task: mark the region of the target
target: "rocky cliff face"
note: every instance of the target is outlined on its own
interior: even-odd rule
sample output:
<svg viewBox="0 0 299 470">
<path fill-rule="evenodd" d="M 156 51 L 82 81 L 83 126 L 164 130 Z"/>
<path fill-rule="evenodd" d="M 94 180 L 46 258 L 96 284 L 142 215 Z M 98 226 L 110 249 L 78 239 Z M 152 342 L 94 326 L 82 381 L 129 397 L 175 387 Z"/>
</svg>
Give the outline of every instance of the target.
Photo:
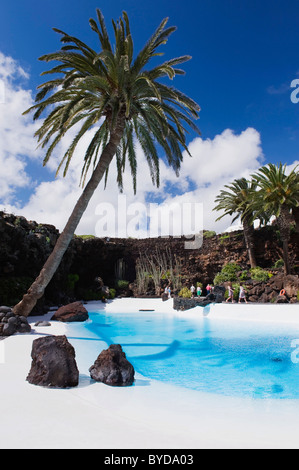
<svg viewBox="0 0 299 470">
<path fill-rule="evenodd" d="M 107 239 L 74 237 L 55 276 L 47 288 L 44 298 L 39 304 L 59 304 L 82 298 L 91 299 L 99 287 L 99 277 L 107 286 L 114 287 L 117 279 L 125 279 L 134 286 L 136 275 L 136 259 L 154 252 L 168 253 L 180 260 L 181 274 L 184 284 L 188 286 L 198 281 L 205 285 L 212 282 L 215 276 L 227 262 L 236 262 L 242 270 L 249 269 L 248 259 L 242 232 L 204 237 L 202 246 L 198 249 L 186 249 L 184 238 L 128 239 Z M 54 226 L 29 221 L 24 218 L 0 212 L 0 304 L 12 305 L 18 301 L 37 275 L 54 246 L 59 234 Z M 255 231 L 256 258 L 259 266 L 269 269 L 277 260 L 282 258 L 282 247 L 275 226 Z M 294 231 L 289 245 L 291 264 L 298 270 L 293 274 L 298 274 L 299 264 L 299 245 L 298 234 Z"/>
<path fill-rule="evenodd" d="M 42 266 L 53 249 L 59 234 L 58 230 L 53 225 L 39 224 L 34 221 L 29 221 L 24 218 L 0 212 L 0 304 L 12 305 L 22 298 L 22 295 L 28 288 L 39 273 Z M 67 255 L 63 260 L 59 269 L 47 290 L 47 299 L 54 299 L 63 301 L 63 291 L 74 253 L 73 247 L 71 245 Z"/>
</svg>

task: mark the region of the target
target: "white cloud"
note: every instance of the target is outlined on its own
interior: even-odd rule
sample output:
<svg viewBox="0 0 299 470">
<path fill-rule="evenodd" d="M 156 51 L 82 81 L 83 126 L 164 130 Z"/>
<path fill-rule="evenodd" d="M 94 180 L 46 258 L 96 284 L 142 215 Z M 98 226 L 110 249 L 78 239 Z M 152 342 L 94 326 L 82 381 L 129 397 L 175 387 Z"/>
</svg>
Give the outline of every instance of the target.
<svg viewBox="0 0 299 470">
<path fill-rule="evenodd" d="M 297 172 L 299 168 L 299 160 L 294 161 L 292 164 L 286 166 L 286 174 L 292 173 L 290 172 L 293 171 L 297 166 Z"/>
<path fill-rule="evenodd" d="M 137 145 L 138 163 L 137 195 L 133 194 L 130 170 L 126 169 L 124 176 L 124 194 L 126 198 L 124 206 L 124 199 L 119 199 L 119 193 L 116 183 L 116 165 L 112 161 L 106 191 L 102 181 L 95 192 L 76 232 L 88 234 L 109 235 L 108 231 L 99 233 L 99 227 L 103 227 L 105 217 L 101 209 L 110 208 L 106 217 L 118 236 L 132 235 L 132 217 L 139 214 L 142 220 L 143 214 L 139 206 L 132 206 L 137 202 L 145 208 L 146 215 L 150 216 L 150 207 L 146 202 L 149 191 L 163 199 L 165 204 L 179 204 L 182 209 L 192 205 L 194 209 L 198 203 L 203 203 L 203 228 L 220 232 L 226 229 L 231 221 L 229 217 L 215 224 L 215 219 L 221 214 L 211 211 L 215 205 L 215 198 L 224 185 L 236 178 L 243 176 L 247 177 L 261 166 L 262 155 L 259 133 L 250 127 L 239 135 L 235 135 L 231 130 L 227 130 L 213 139 L 195 139 L 190 143 L 191 158 L 186 154 L 183 162 L 179 178 L 161 160 L 161 188 L 157 189 L 153 188 L 146 162 L 141 150 Z M 82 190 L 78 185 L 80 177 L 82 157 L 91 135 L 87 134 L 76 150 L 73 161 L 65 178 L 61 176 L 50 182 L 44 182 L 38 185 L 27 204 L 18 212 L 39 222 L 50 223 L 62 230 Z M 173 220 L 175 234 L 180 232 L 180 224 L 183 216 Z M 165 191 L 168 186 L 178 189 L 180 194 L 173 196 Z M 69 142 L 70 136 L 60 147 L 57 155 L 62 155 Z M 150 233 L 148 227 L 143 225 L 139 236 L 145 236 Z M 52 163 L 58 164 L 58 160 L 54 157 Z M 193 187 L 190 191 L 190 181 Z"/>
<path fill-rule="evenodd" d="M 6 81 L 14 79 L 18 76 L 24 78 L 28 79 L 30 77 L 27 73 L 12 57 L 6 56 L 0 51 L 0 77 L 4 80 Z"/>
<path fill-rule="evenodd" d="M 249 128 L 237 135 L 230 129 L 225 130 L 213 139 L 207 139 L 197 138 L 193 140 L 189 146 L 193 158 L 189 158 L 186 154 L 183 162 L 180 177 L 184 180 L 190 179 L 196 188 L 170 200 L 182 203 L 189 201 L 195 202 L 203 204 L 203 228 L 208 230 L 223 231 L 230 225 L 232 218 L 226 217 L 215 223 L 215 219 L 222 214 L 214 211 L 215 203 L 215 198 L 225 184 L 228 184 L 237 178 L 248 177 L 261 166 L 263 158 L 261 146 L 260 135 L 254 128 Z"/>
<path fill-rule="evenodd" d="M 32 117 L 21 115 L 25 110 L 33 104 L 31 93 L 29 90 L 25 90 L 17 83 L 21 80 L 28 78 L 27 74 L 11 57 L 7 57 L 0 53 L 0 80 L 1 84 L 0 117 L 0 196 L 3 202 L 7 203 L 12 201 L 14 196 L 15 191 L 19 188 L 29 187 L 32 182 L 31 178 L 26 171 L 26 166 L 29 159 L 36 159 L 38 155 L 36 148 L 36 142 L 33 136 L 35 131 L 38 127 L 38 123 L 32 123 Z"/>
<path fill-rule="evenodd" d="M 117 235 L 124 234 L 128 228 L 132 230 L 133 224 L 128 225 L 134 214 L 143 217 L 141 235 L 147 236 L 146 218 L 141 210 L 143 203 L 147 217 L 151 207 L 146 203 L 149 193 L 153 201 L 156 197 L 168 204 L 190 205 L 203 204 L 203 228 L 220 232 L 225 230 L 231 223 L 231 218 L 227 217 L 216 223 L 215 219 L 221 214 L 212 210 L 215 205 L 215 198 L 224 185 L 240 177 L 248 177 L 264 163 L 259 132 L 251 127 L 238 134 L 228 128 L 212 139 L 195 138 L 189 145 L 192 159 L 185 152 L 179 178 L 161 159 L 160 170 L 161 188 L 153 188 L 147 164 L 141 149 L 137 144 L 138 164 L 137 195 L 133 195 L 132 180 L 128 167 L 124 174 L 124 190 L 126 207 L 122 207 L 118 213 L 119 193 L 116 181 L 116 164 L 112 161 L 106 191 L 102 181 L 97 189 L 75 233 L 94 234 L 104 220 L 99 212 L 104 203 L 111 209 L 106 218 L 110 223 L 113 216 Z M 5 57 L 0 52 L 0 78 L 5 85 L 5 103 L 1 104 L 0 123 L 0 196 L 2 200 L 1 208 L 43 223 L 50 223 L 62 230 L 82 190 L 79 186 L 82 162 L 86 147 L 91 137 L 91 130 L 86 134 L 78 146 L 66 177 L 59 176 L 51 181 L 42 181 L 34 183 L 29 200 L 25 204 L 17 203 L 14 193 L 21 188 L 28 188 L 33 185 L 33 177 L 29 172 L 28 162 L 38 162 L 43 157 L 36 150 L 36 141 L 33 136 L 40 123 L 32 123 L 32 116 L 22 116 L 22 112 L 33 104 L 31 92 L 20 85 L 18 79 L 26 80 L 27 74 L 13 59 Z M 66 135 L 48 163 L 47 167 L 51 172 L 55 171 L 61 158 L 72 139 L 73 135 Z M 174 221 L 175 230 L 180 231 L 178 226 L 180 221 L 178 216 Z M 50 174 L 43 170 L 47 178 Z"/>
<path fill-rule="evenodd" d="M 185 158 L 181 174 L 185 179 L 188 175 L 199 187 L 209 184 L 214 185 L 223 180 L 230 181 L 235 178 L 244 176 L 247 177 L 250 172 L 260 166 L 262 155 L 260 135 L 254 128 L 249 128 L 237 135 L 230 129 L 224 130 L 220 135 L 216 135 L 214 139 L 208 139 L 204 140 L 201 138 L 194 139 L 189 146 L 190 152 L 194 158 Z"/>
</svg>

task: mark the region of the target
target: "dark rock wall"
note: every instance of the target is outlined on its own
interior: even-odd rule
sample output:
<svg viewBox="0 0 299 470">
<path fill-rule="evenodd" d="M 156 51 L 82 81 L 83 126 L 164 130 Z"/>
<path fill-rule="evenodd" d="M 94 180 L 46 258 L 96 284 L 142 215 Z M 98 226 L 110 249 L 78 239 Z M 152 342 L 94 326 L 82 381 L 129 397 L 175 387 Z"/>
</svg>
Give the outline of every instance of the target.
<svg viewBox="0 0 299 470">
<path fill-rule="evenodd" d="M 99 276 L 107 286 L 114 287 L 116 279 L 120 277 L 132 283 L 136 277 L 135 266 L 136 260 L 140 255 L 149 254 L 157 250 L 162 253 L 168 250 L 181 260 L 182 271 L 181 273 L 186 285 L 199 281 L 205 285 L 212 282 L 215 276 L 227 262 L 235 261 L 244 269 L 250 269 L 242 232 L 233 233 L 204 238 L 202 247 L 196 250 L 185 249 L 185 240 L 181 238 L 131 239 L 107 239 L 74 237 L 57 272 L 48 287 L 41 303 L 58 304 L 81 298 L 84 290 L 94 288 L 94 279 Z M 52 250 L 59 235 L 58 230 L 53 226 L 29 221 L 24 218 L 0 212 L 0 304 L 12 304 L 19 300 L 38 274 L 49 254 Z M 255 231 L 256 254 L 258 265 L 264 268 L 270 268 L 282 255 L 282 248 L 275 226 Z M 298 234 L 294 232 L 289 246 L 291 265 L 299 267 L 299 251 Z"/>
</svg>

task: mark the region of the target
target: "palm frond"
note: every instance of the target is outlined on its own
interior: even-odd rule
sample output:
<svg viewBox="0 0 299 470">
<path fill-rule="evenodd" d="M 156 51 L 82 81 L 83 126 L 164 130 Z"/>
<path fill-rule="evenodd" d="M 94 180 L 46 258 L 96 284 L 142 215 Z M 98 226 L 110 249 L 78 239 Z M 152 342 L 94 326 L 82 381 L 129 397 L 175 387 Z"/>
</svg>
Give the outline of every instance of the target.
<svg viewBox="0 0 299 470">
<path fill-rule="evenodd" d="M 67 150 L 60 160 L 57 172 L 64 166 L 63 176 L 66 174 L 78 144 L 87 132 L 94 128 L 93 135 L 84 156 L 80 183 L 84 185 L 89 171 L 101 161 L 100 153 L 113 141 L 118 141 L 116 149 L 117 179 L 118 185 L 122 189 L 122 174 L 125 170 L 127 158 L 132 176 L 134 192 L 137 184 L 137 160 L 135 148 L 135 138 L 139 141 L 147 161 L 153 183 L 159 185 L 159 159 L 163 157 L 178 175 L 184 151 L 189 152 L 186 137 L 189 128 L 197 133 L 201 133 L 193 121 L 198 118 L 199 107 L 195 101 L 180 91 L 161 82 L 165 78 L 173 81 L 176 75 L 181 75 L 185 72 L 178 66 L 191 59 L 188 55 L 172 58 L 150 68 L 149 64 L 152 58 L 162 55 L 161 46 L 165 44 L 176 28 L 167 26 L 168 17 L 163 20 L 134 59 L 134 46 L 128 16 L 125 11 L 117 21 L 112 21 L 114 40 L 110 40 L 102 12 L 96 9 L 97 18 L 89 20 L 90 27 L 97 35 L 100 46 L 98 52 L 76 37 L 56 28 L 53 30 L 60 35 L 61 49 L 44 55 L 39 59 L 46 63 L 56 62 L 51 69 L 43 71 L 42 76 L 52 75 L 53 78 L 40 85 L 35 104 L 24 113 L 33 112 L 36 120 L 46 115 L 36 134 L 40 148 L 47 148 L 44 160 L 46 165 L 63 136 L 72 130 L 77 129 Z M 104 172 L 107 181 L 108 168 Z"/>
</svg>

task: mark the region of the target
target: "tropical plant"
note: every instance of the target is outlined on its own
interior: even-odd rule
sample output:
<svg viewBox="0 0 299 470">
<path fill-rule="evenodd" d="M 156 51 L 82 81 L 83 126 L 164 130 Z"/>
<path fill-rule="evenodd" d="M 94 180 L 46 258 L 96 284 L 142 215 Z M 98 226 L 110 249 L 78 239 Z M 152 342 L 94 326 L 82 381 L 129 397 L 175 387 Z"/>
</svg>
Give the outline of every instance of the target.
<svg viewBox="0 0 299 470">
<path fill-rule="evenodd" d="M 54 78 L 42 84 L 36 98 L 36 104 L 25 112 L 35 111 L 34 120 L 40 118 L 48 112 L 36 134 L 40 146 L 47 149 L 44 160 L 44 165 L 48 162 L 54 150 L 68 131 L 78 129 L 76 134 L 60 162 L 57 172 L 63 167 L 66 175 L 78 142 L 91 130 L 93 134 L 84 156 L 81 177 L 81 183 L 84 189 L 74 208 L 72 213 L 51 254 L 37 278 L 24 296 L 21 302 L 14 307 L 14 313 L 22 315 L 28 315 L 52 278 L 72 238 L 76 228 L 95 190 L 108 171 L 112 159 L 116 157 L 118 186 L 122 189 L 122 175 L 128 158 L 133 180 L 133 187 L 136 192 L 137 164 L 134 137 L 139 141 L 148 163 L 152 182 L 159 186 L 159 163 L 158 148 L 162 149 L 168 164 L 178 174 L 184 150 L 189 153 L 186 141 L 186 126 L 199 133 L 193 121 L 198 117 L 199 106 L 190 98 L 178 90 L 165 84 L 165 78 L 173 79 L 177 75 L 181 75 L 185 72 L 176 66 L 189 60 L 191 56 L 183 56 L 168 60 L 150 69 L 146 68 L 151 59 L 162 54 L 159 50 L 176 28 L 166 27 L 168 18 L 164 19 L 139 53 L 134 59 L 134 51 L 128 16 L 125 11 L 117 22 L 113 22 L 115 48 L 112 47 L 101 10 L 97 10 L 97 21 L 90 18 L 90 26 L 99 39 L 101 51 L 97 52 L 77 38 L 57 29 L 53 29 L 61 35 L 61 41 L 63 45 L 59 51 L 42 56 L 40 60 L 47 62 L 55 61 L 54 68 L 46 71 L 42 75 L 54 74 Z M 91 177 L 85 186 L 85 182 L 91 168 Z"/>
<path fill-rule="evenodd" d="M 234 262 L 229 262 L 231 263 L 228 263 L 224 266 L 223 267 L 219 273 L 217 273 L 213 281 L 214 285 L 220 285 L 226 282 L 228 282 L 237 281 L 238 277 L 237 273 L 239 272 L 241 268 L 238 264 Z"/>
<path fill-rule="evenodd" d="M 181 277 L 182 263 L 180 258 L 173 254 L 169 248 L 162 252 L 157 246 L 155 251 L 149 254 L 145 252 L 139 254 L 139 257 L 136 262 L 136 275 L 137 289 L 139 294 L 145 294 L 151 281 L 154 284 L 156 295 L 160 295 L 161 287 L 161 280 L 167 279 L 171 285 L 173 290 L 176 291 L 181 288 L 182 276 Z"/>
<path fill-rule="evenodd" d="M 127 289 L 129 285 L 129 281 L 120 279 L 118 281 L 117 279 L 116 285 L 117 289 L 122 290 L 123 290 Z"/>
<path fill-rule="evenodd" d="M 265 281 L 269 280 L 269 276 L 270 277 L 268 272 L 262 268 L 258 266 L 256 267 L 251 269 L 250 271 L 251 279 L 259 281 Z"/>
<path fill-rule="evenodd" d="M 295 229 L 298 234 L 299 234 L 299 199 L 297 202 L 297 206 L 292 207 L 292 214 L 294 219 L 295 225 Z M 297 183 L 299 186 L 299 172 L 297 172 Z"/>
<path fill-rule="evenodd" d="M 179 295 L 179 297 L 187 298 L 191 298 L 192 296 L 192 294 L 189 288 L 188 287 L 184 287 L 182 288 L 181 288 L 178 295 Z"/>
<path fill-rule="evenodd" d="M 204 231 L 203 234 L 203 238 L 206 239 L 211 238 L 215 236 L 216 236 L 216 232 L 214 231 Z"/>
<path fill-rule="evenodd" d="M 291 209 L 298 207 L 299 195 L 299 191 L 298 174 L 295 167 L 287 176 L 286 171 L 286 165 L 275 165 L 271 163 L 260 168 L 258 172 L 252 176 L 258 187 L 254 203 L 257 217 L 262 212 L 268 213 L 268 219 L 272 216 L 276 217 L 278 227 L 280 232 L 283 248 L 284 270 L 285 274 L 289 274 L 291 270 L 289 257 L 288 244 L 290 237 L 290 228 L 291 218 L 290 213 Z"/>
<path fill-rule="evenodd" d="M 274 264 L 273 269 L 278 269 L 284 266 L 284 262 L 283 259 L 278 259 Z"/>
<path fill-rule="evenodd" d="M 146 269 L 147 269 L 147 263 L 145 259 L 140 257 L 136 260 L 136 267 L 135 265 L 136 273 L 136 277 L 137 291 L 139 295 L 142 294 L 146 293 L 150 284 L 151 278 L 149 274 Z"/>
<path fill-rule="evenodd" d="M 110 299 L 114 299 L 116 295 L 116 290 L 114 288 L 110 288 L 109 291 L 109 297 Z"/>
<path fill-rule="evenodd" d="M 252 181 L 250 183 L 245 177 L 235 180 L 229 185 L 225 185 L 226 190 L 221 190 L 215 201 L 216 205 L 213 210 L 219 211 L 223 209 L 224 213 L 215 220 L 219 221 L 223 216 L 236 214 L 232 221 L 233 222 L 240 217 L 241 222 L 243 226 L 243 230 L 246 247 L 251 268 L 256 266 L 256 260 L 254 250 L 254 240 L 253 235 L 254 231 L 253 222 L 253 214 L 251 207 L 252 199 L 255 197 L 256 183 Z"/>
<path fill-rule="evenodd" d="M 242 271 L 239 275 L 239 279 L 240 281 L 244 281 L 248 280 L 248 274 L 247 270 Z"/>
<path fill-rule="evenodd" d="M 233 292 L 233 298 L 236 302 L 239 298 L 240 288 L 240 284 L 238 283 L 234 283 L 232 284 Z"/>
</svg>

